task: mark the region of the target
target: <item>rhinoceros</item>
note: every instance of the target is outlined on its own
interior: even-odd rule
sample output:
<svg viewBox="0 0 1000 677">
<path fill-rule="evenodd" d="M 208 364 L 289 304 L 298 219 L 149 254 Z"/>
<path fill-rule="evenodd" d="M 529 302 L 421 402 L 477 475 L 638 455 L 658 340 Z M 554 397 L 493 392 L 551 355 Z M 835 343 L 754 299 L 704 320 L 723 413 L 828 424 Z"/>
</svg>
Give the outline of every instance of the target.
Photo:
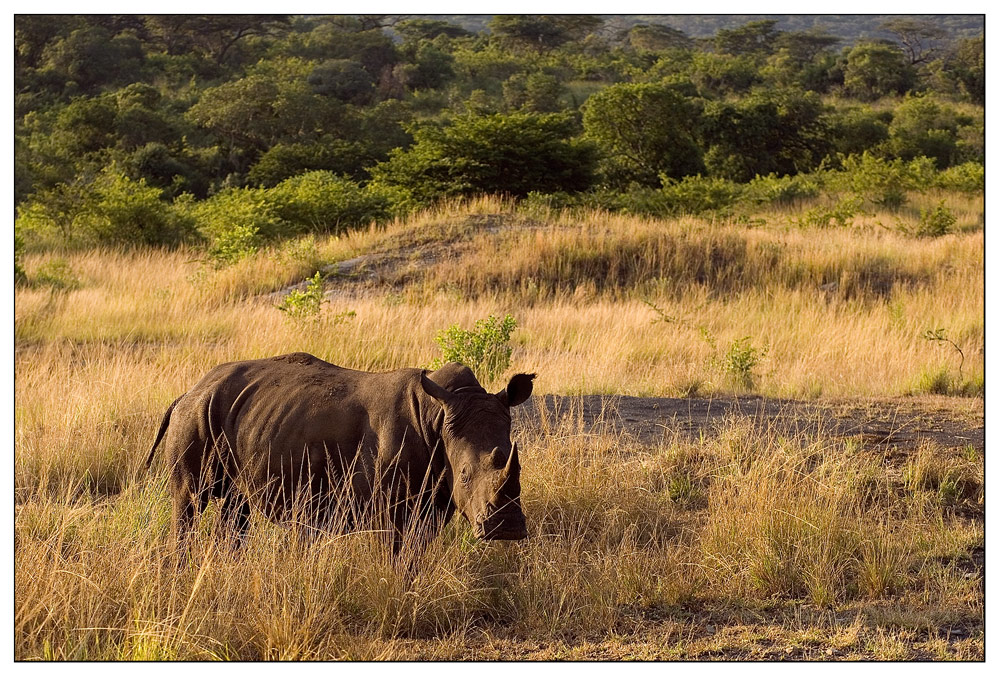
<svg viewBox="0 0 1000 677">
<path fill-rule="evenodd" d="M 397 553 L 412 525 L 423 519 L 425 537 L 434 537 L 458 510 L 469 522 L 478 538 L 490 540 L 518 540 L 528 535 L 520 500 L 520 465 L 516 443 L 511 445 L 511 408 L 529 399 L 535 374 L 515 374 L 501 392 L 487 393 L 469 368 L 452 362 L 433 372 L 409 368 L 378 374 L 342 368 L 302 352 L 270 358 L 226 363 L 211 370 L 197 385 L 174 401 L 166 411 L 145 465 L 149 468 L 161 439 L 165 444 L 175 539 L 190 531 L 194 517 L 213 498 L 222 498 L 221 511 L 240 534 L 245 534 L 253 507 L 274 521 L 300 520 L 306 514 L 311 524 L 351 531 L 383 523 Z"/>
</svg>

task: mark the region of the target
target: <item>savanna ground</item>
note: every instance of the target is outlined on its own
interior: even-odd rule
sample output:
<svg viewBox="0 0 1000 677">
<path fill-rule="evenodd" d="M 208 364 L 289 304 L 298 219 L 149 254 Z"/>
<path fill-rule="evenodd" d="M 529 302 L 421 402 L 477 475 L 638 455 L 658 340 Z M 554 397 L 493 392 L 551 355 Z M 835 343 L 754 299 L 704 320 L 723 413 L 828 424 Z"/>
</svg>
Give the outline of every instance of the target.
<svg viewBox="0 0 1000 677">
<path fill-rule="evenodd" d="M 483 200 L 448 206 L 384 228 L 296 240 L 216 271 L 194 250 L 29 251 L 23 262 L 30 281 L 15 294 L 15 658 L 20 659 L 940 659 L 981 660 L 984 656 L 983 203 L 947 195 L 924 195 L 898 213 L 875 213 L 846 228 L 798 227 L 803 203 L 742 218 L 651 220 L 597 213 L 520 212 L 501 200 Z M 530 538 L 518 543 L 479 543 L 457 519 L 425 553 L 407 553 L 396 563 L 370 532 L 302 541 L 288 530 L 257 519 L 243 549 L 231 549 L 211 507 L 204 515 L 189 559 L 179 568 L 169 560 L 169 507 L 162 464 L 146 475 L 142 463 L 165 407 L 217 363 L 303 350 L 340 365 L 372 371 L 427 364 L 440 353 L 433 339 L 445 327 L 509 312 L 517 321 L 509 372 L 537 371 L 536 397 L 514 416 Z M 291 319 L 276 307 L 280 293 L 318 270 L 326 271 L 327 302 L 317 318 Z M 955 232 L 935 238 L 914 238 L 900 228 L 942 198 L 958 217 Z"/>
</svg>

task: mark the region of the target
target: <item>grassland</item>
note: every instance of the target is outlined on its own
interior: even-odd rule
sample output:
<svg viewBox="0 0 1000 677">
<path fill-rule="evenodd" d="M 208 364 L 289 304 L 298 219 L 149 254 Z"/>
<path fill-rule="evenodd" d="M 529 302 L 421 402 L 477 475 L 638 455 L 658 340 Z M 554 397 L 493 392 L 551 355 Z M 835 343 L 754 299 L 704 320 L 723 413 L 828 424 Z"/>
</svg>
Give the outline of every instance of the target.
<svg viewBox="0 0 1000 677">
<path fill-rule="evenodd" d="M 786 658 L 979 659 L 984 655 L 982 578 L 976 560 L 983 545 L 983 449 L 958 441 L 901 448 L 832 433 L 819 421 L 808 433 L 735 416 L 696 439 L 669 432 L 657 440 L 584 424 L 578 416 L 516 420 L 515 436 L 524 450 L 522 485 L 531 538 L 519 544 L 481 544 L 457 521 L 420 558 L 414 578 L 366 534 L 303 542 L 285 530 L 258 520 L 243 551 L 229 548 L 210 509 L 191 560 L 179 569 L 167 563 L 168 504 L 162 468 L 147 476 L 140 466 L 165 406 L 219 362 L 304 350 L 343 366 L 376 371 L 430 363 L 437 331 L 494 314 L 516 316 L 511 370 L 537 371 L 536 393 L 711 397 L 753 394 L 818 403 L 926 403 L 975 425 L 982 422 L 984 315 L 982 204 L 947 195 L 914 196 L 910 211 L 869 215 L 848 229 L 799 227 L 803 204 L 734 219 L 657 221 L 603 213 L 524 213 L 495 198 L 451 205 L 382 228 L 286 243 L 218 271 L 204 263 L 198 250 L 29 251 L 23 263 L 30 282 L 15 294 L 15 658 L 24 659 Z M 277 292 L 328 266 L 328 302 L 318 320 L 292 321 L 276 308 Z M 957 232 L 937 238 L 915 238 L 899 229 L 942 198 L 958 217 Z M 940 328 L 955 345 L 923 336 Z"/>
</svg>

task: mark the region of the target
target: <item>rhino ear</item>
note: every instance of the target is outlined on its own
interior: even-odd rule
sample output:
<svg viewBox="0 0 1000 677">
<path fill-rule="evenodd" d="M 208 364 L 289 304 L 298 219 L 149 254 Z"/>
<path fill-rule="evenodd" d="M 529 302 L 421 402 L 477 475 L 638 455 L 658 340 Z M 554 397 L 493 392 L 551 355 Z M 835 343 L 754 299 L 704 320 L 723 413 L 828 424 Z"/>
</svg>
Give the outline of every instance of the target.
<svg viewBox="0 0 1000 677">
<path fill-rule="evenodd" d="M 444 405 L 448 405 L 454 401 L 455 395 L 427 377 L 427 371 L 423 370 L 420 377 L 421 386 L 425 393 L 426 393 Z"/>
<path fill-rule="evenodd" d="M 505 390 L 501 391 L 497 394 L 502 403 L 509 407 L 513 407 L 521 404 L 528 399 L 532 392 L 533 388 L 533 380 L 537 374 L 522 374 L 515 374 L 510 380 Z"/>
</svg>

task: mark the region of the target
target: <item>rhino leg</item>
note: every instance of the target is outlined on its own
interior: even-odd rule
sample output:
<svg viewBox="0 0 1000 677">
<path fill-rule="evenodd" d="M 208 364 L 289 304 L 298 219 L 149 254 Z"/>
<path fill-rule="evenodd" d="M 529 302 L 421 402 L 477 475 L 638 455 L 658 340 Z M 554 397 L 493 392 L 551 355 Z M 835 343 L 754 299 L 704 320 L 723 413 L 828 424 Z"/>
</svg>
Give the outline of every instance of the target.
<svg viewBox="0 0 1000 677">
<path fill-rule="evenodd" d="M 236 536 L 238 546 L 243 543 L 247 535 L 249 528 L 251 510 L 250 503 L 242 493 L 235 489 L 231 489 L 223 498 L 221 513 L 225 526 Z"/>
<path fill-rule="evenodd" d="M 172 540 L 179 552 L 184 550 L 187 538 L 193 529 L 196 515 L 197 499 L 197 494 L 189 475 L 174 472 L 170 477 L 170 491 L 172 499 Z"/>
</svg>

